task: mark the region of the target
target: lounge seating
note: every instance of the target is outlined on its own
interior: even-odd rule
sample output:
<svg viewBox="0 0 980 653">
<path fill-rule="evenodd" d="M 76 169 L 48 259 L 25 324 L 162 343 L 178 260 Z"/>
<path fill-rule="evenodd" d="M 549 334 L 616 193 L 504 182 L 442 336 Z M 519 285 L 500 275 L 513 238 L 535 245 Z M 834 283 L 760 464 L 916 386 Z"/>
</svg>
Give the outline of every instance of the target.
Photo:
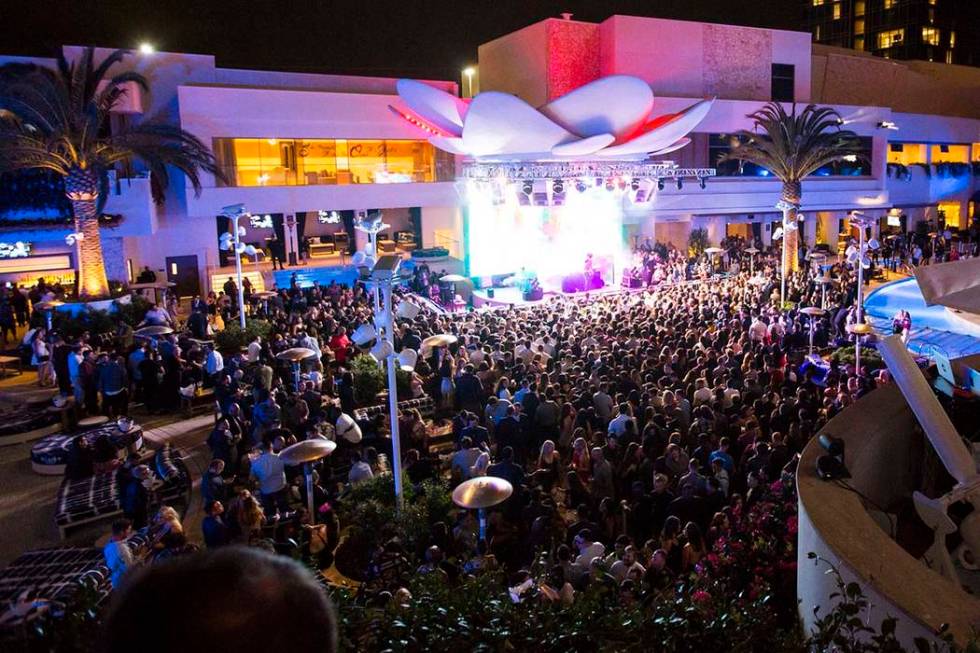
<svg viewBox="0 0 980 653">
<path fill-rule="evenodd" d="M 56 522 L 62 538 L 73 527 L 118 516 L 122 513 L 120 491 L 115 471 L 75 481 L 65 480 L 59 489 L 57 497 Z M 162 484 L 154 493 L 160 503 L 186 502 L 191 486 L 191 474 L 182 459 L 180 451 L 172 448 L 168 443 L 143 462 L 150 465 Z"/>
</svg>

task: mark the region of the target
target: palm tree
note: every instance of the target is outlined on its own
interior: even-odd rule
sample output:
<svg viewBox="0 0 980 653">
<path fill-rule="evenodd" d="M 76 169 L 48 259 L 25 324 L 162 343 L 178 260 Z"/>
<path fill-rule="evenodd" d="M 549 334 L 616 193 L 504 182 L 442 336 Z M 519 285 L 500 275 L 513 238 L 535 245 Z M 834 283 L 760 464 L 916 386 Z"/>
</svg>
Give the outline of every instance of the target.
<svg viewBox="0 0 980 653">
<path fill-rule="evenodd" d="M 768 170 L 782 182 L 781 200 L 777 207 L 783 210 L 782 300 L 785 296 L 786 270 L 796 271 L 798 267 L 798 214 L 802 201 L 802 180 L 822 167 L 845 158 L 863 158 L 858 137 L 852 131 L 840 129 L 843 122 L 839 114 L 831 108 L 808 105 L 797 115 L 795 102 L 789 114 L 779 102 L 769 102 L 761 109 L 748 115 L 753 121 L 754 129 L 737 131 L 731 151 L 719 158 L 719 162 L 738 160 L 750 162 Z"/>
<path fill-rule="evenodd" d="M 117 166 L 128 166 L 137 158 L 149 169 L 157 201 L 162 201 L 162 190 L 169 184 L 168 165 L 178 169 L 189 179 L 196 194 L 201 190 L 199 172 L 204 171 L 220 177 L 213 155 L 200 140 L 177 126 L 150 119 L 113 133 L 109 126 L 110 112 L 127 96 L 127 86 L 134 84 L 148 92 L 148 80 L 135 71 L 122 72 L 108 78 L 109 69 L 124 60 L 129 51 L 116 50 L 96 66 L 93 48 L 86 48 L 78 61 L 69 62 L 60 54 L 55 69 L 32 64 L 8 64 L 0 67 L 0 173 L 36 169 L 50 170 L 63 179 L 66 195 L 72 207 L 79 244 L 79 295 L 91 298 L 107 296 L 109 292 L 100 240 L 99 217 L 107 195 L 110 171 Z"/>
</svg>

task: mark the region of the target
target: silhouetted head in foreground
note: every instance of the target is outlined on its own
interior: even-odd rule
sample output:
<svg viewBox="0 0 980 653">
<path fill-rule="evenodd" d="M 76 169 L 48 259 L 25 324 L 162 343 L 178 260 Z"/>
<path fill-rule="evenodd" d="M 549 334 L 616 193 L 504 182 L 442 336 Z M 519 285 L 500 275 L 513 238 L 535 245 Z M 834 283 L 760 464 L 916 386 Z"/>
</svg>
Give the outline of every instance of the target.
<svg viewBox="0 0 980 653">
<path fill-rule="evenodd" d="M 289 559 L 245 547 L 229 547 L 198 554 L 139 570 L 115 594 L 105 625 L 102 650 L 108 653 L 174 653 L 215 653 L 221 651 L 275 651 L 333 653 L 336 649 L 336 618 L 324 588 L 316 582 L 309 570 Z"/>
</svg>

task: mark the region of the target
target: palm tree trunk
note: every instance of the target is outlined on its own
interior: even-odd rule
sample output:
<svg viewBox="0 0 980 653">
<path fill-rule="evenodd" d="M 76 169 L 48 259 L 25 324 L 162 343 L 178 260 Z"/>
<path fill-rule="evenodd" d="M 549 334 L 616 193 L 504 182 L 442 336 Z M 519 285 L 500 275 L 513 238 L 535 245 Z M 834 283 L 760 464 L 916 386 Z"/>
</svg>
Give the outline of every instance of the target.
<svg viewBox="0 0 980 653">
<path fill-rule="evenodd" d="M 802 191 L 800 182 L 784 182 L 782 188 L 781 201 L 789 207 L 783 210 L 783 228 L 785 243 L 783 254 L 783 268 L 787 274 L 794 273 L 799 269 L 799 258 L 798 254 L 800 226 L 798 220 L 798 213 L 801 202 Z"/>
<path fill-rule="evenodd" d="M 71 199 L 74 214 L 78 231 L 83 235 L 79 245 L 79 271 L 80 277 L 79 296 L 89 298 L 104 297 L 109 295 L 109 289 L 104 264 L 100 238 L 100 229 L 98 221 L 97 202 L 97 195 L 95 198 L 77 199 Z"/>
</svg>

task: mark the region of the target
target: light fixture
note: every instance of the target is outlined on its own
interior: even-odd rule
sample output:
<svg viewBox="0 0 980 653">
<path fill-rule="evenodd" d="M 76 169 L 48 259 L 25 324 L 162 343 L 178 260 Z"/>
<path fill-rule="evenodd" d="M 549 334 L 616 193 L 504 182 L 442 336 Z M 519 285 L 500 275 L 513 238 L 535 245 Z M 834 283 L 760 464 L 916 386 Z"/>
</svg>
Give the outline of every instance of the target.
<svg viewBox="0 0 980 653">
<path fill-rule="evenodd" d="M 605 182 L 605 189 L 610 192 L 612 192 L 615 188 L 614 180 L 612 178 L 608 178 Z"/>
<path fill-rule="evenodd" d="M 371 349 L 370 354 L 373 358 L 379 362 L 385 360 L 394 353 L 392 345 L 387 339 L 379 339 Z"/>
<path fill-rule="evenodd" d="M 677 190 L 682 190 L 683 186 L 683 180 L 681 177 L 677 177 L 676 180 L 676 186 Z"/>
<path fill-rule="evenodd" d="M 475 73 L 475 69 L 471 66 L 463 69 L 462 73 L 468 77 L 470 77 Z"/>
<path fill-rule="evenodd" d="M 665 187 L 665 182 L 663 178 L 658 178 L 657 183 L 657 190 L 659 191 L 663 191 Z"/>
<path fill-rule="evenodd" d="M 271 138 L 272 139 L 267 139 L 267 143 L 270 145 L 275 146 L 277 143 L 277 139 Z"/>
<path fill-rule="evenodd" d="M 150 55 L 155 52 L 155 48 L 151 43 L 147 42 L 142 42 L 139 46 L 139 53 L 146 55 Z"/>
<path fill-rule="evenodd" d="M 397 355 L 397 362 L 400 370 L 409 372 L 414 371 L 418 359 L 418 355 L 416 351 L 411 349 L 405 348 Z"/>
<path fill-rule="evenodd" d="M 857 162 L 858 158 L 857 159 L 857 155 L 852 154 L 850 155 L 846 155 L 841 158 L 845 161 L 850 162 Z"/>
<path fill-rule="evenodd" d="M 365 323 L 356 328 L 351 335 L 351 340 L 359 347 L 365 347 L 372 343 L 371 342 L 377 338 L 377 333 L 374 327 L 370 324 Z"/>
<path fill-rule="evenodd" d="M 533 192 L 533 185 L 531 181 L 525 181 L 522 185 L 522 193 L 527 196 L 530 196 Z"/>
<path fill-rule="evenodd" d="M 402 301 L 399 305 L 397 312 L 399 318 L 410 320 L 414 320 L 422 309 L 416 302 L 407 299 Z"/>
<path fill-rule="evenodd" d="M 698 181 L 699 185 L 702 190 L 706 188 L 706 178 L 702 177 L 698 177 Z"/>
<path fill-rule="evenodd" d="M 893 130 L 897 130 L 900 128 L 894 122 L 890 121 L 881 121 L 877 123 L 877 127 L 879 128 Z"/>
<path fill-rule="evenodd" d="M 640 188 L 640 181 L 638 178 L 634 178 L 631 182 L 630 186 L 632 191 L 637 192 Z"/>
<path fill-rule="evenodd" d="M 580 193 L 584 193 L 587 189 L 586 183 L 583 180 L 579 179 L 575 183 L 575 189 Z"/>
<path fill-rule="evenodd" d="M 562 194 L 564 191 L 563 181 L 561 179 L 557 179 L 553 182 L 552 189 L 554 194 Z"/>
</svg>

